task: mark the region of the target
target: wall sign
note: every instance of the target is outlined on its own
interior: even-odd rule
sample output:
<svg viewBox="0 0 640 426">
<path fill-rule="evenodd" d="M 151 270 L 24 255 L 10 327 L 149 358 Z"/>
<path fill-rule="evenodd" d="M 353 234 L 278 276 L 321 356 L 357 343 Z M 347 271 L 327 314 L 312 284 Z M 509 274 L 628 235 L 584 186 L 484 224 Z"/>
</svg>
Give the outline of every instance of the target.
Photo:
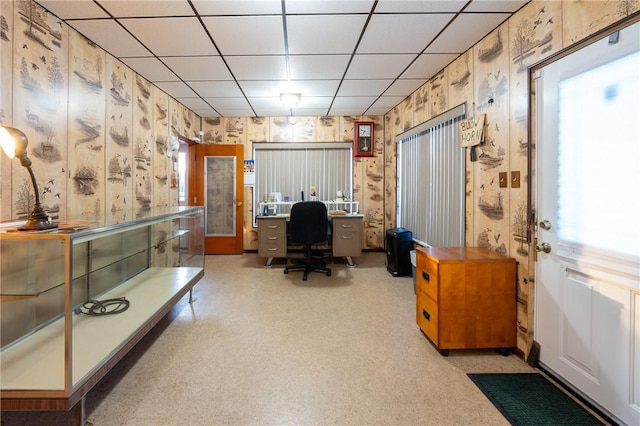
<svg viewBox="0 0 640 426">
<path fill-rule="evenodd" d="M 374 157 L 374 122 L 356 121 L 354 128 L 355 132 L 354 143 L 354 157 Z"/>
</svg>

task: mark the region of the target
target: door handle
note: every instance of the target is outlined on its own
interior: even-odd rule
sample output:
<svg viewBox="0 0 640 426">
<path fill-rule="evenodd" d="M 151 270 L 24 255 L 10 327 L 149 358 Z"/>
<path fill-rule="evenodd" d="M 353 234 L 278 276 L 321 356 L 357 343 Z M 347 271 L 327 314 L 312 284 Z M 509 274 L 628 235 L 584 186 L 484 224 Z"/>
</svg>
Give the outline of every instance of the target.
<svg viewBox="0 0 640 426">
<path fill-rule="evenodd" d="M 549 253 L 551 252 L 551 246 L 549 243 L 545 242 L 541 243 L 536 243 L 535 248 L 536 252 L 540 252 Z"/>
<path fill-rule="evenodd" d="M 540 228 L 546 230 L 550 230 L 551 228 L 551 224 L 548 220 L 544 220 L 539 223 Z"/>
</svg>

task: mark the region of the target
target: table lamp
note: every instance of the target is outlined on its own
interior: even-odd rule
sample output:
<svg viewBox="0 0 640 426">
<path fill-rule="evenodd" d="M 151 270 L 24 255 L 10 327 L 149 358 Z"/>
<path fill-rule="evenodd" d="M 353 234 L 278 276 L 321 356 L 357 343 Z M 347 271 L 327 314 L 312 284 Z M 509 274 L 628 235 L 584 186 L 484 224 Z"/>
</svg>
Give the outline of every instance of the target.
<svg viewBox="0 0 640 426">
<path fill-rule="evenodd" d="M 18 157 L 22 166 L 26 168 L 30 174 L 35 194 L 35 205 L 33 210 L 29 215 L 26 222 L 23 226 L 18 227 L 18 230 L 24 231 L 43 230 L 57 228 L 57 224 L 52 223 L 51 220 L 42 207 L 40 203 L 39 191 L 34 174 L 31 167 L 32 163 L 27 154 L 27 150 L 28 140 L 25 134 L 21 131 L 12 127 L 0 126 L 0 144 L 7 155 L 10 159 Z"/>
</svg>

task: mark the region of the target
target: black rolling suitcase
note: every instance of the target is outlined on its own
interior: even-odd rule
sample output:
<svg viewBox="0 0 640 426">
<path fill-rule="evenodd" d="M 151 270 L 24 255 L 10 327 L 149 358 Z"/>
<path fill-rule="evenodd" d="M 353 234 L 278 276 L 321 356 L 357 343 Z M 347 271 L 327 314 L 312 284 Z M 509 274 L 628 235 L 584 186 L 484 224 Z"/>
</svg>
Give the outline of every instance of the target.
<svg viewBox="0 0 640 426">
<path fill-rule="evenodd" d="M 385 242 L 387 257 L 387 269 L 394 277 L 401 276 L 412 276 L 412 266 L 410 256 L 410 252 L 413 248 L 412 232 L 404 228 L 395 228 L 387 230 Z"/>
</svg>

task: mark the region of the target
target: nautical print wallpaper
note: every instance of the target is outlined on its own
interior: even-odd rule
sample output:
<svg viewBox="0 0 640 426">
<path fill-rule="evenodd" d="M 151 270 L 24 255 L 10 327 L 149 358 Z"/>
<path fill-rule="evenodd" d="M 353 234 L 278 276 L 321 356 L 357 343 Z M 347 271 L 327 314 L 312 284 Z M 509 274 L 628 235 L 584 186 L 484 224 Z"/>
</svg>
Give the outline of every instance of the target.
<svg viewBox="0 0 640 426">
<path fill-rule="evenodd" d="M 107 215 L 118 221 L 131 219 L 131 214 L 156 206 L 167 206 L 172 195 L 177 200 L 177 175 L 168 176 L 172 160 L 166 156 L 166 138 L 169 128 L 174 126 L 193 138 L 201 128 L 199 117 L 65 24 L 32 0 L 0 1 L 0 56 L 2 60 L 0 71 L 0 122 L 24 131 L 29 140 L 28 151 L 37 181 L 41 204 L 53 220 L 91 219 L 98 215 Z M 35 197 L 28 173 L 19 163 L 0 154 L 0 219 L 4 221 L 25 219 L 32 209 Z M 174 117 L 170 115 L 169 98 L 173 101 Z M 172 177 L 174 184 L 172 191 L 169 186 Z"/>
</svg>

